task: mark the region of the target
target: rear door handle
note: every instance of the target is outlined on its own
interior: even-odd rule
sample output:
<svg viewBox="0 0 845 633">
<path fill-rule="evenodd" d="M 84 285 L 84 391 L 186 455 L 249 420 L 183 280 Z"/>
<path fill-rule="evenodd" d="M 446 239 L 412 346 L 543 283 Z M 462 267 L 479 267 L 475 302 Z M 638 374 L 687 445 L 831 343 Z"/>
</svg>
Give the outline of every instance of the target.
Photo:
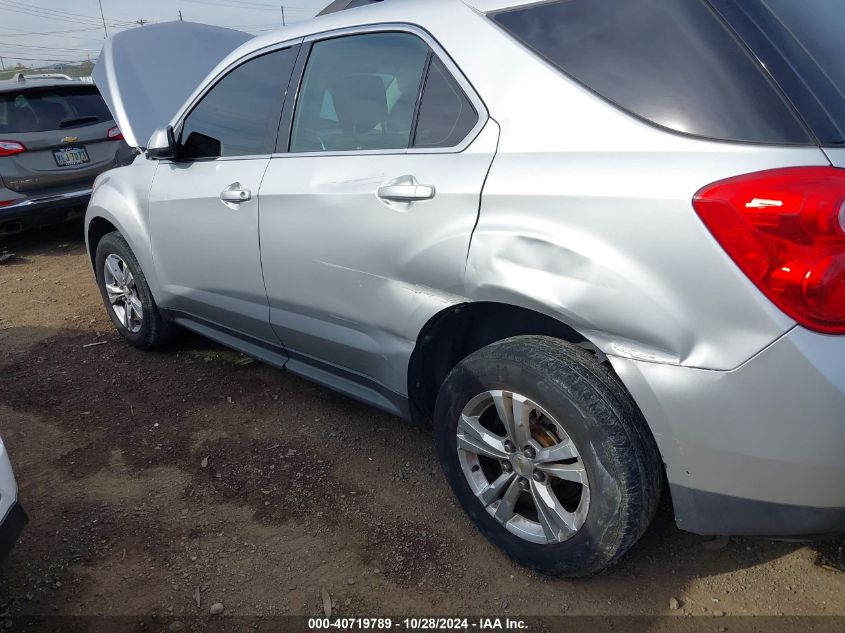
<svg viewBox="0 0 845 633">
<path fill-rule="evenodd" d="M 402 176 L 379 188 L 377 193 L 379 198 L 386 201 L 395 202 L 411 202 L 431 199 L 435 197 L 436 191 L 435 187 L 431 185 L 419 184 L 413 176 Z"/>
<path fill-rule="evenodd" d="M 251 193 L 249 190 L 241 189 L 226 189 L 220 193 L 220 199 L 224 202 L 233 203 L 237 204 L 251 200 Z"/>
</svg>

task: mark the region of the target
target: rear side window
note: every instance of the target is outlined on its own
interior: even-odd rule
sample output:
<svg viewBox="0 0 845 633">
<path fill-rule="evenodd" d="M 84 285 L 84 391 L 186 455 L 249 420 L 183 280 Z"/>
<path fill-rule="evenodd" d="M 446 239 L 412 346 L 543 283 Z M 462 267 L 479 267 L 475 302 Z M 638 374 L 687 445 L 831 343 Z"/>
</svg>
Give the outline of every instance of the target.
<svg viewBox="0 0 845 633">
<path fill-rule="evenodd" d="M 842 145 L 845 141 L 845 46 L 842 41 L 845 30 L 845 3 L 838 0 L 711 0 L 716 8 L 763 62 L 822 144 L 827 145 Z"/>
<path fill-rule="evenodd" d="M 478 114 L 464 93 L 439 59 L 433 58 L 429 69 L 420 104 L 416 131 L 413 146 L 419 148 L 453 147 L 461 142 L 474 127 L 478 119 Z"/>
<path fill-rule="evenodd" d="M 22 90 L 0 93 L 0 134 L 52 131 L 79 127 L 106 122 L 112 118 L 105 103 L 96 88 L 87 86 Z"/>
<path fill-rule="evenodd" d="M 560 70 L 619 107 L 649 122 L 674 131 L 712 139 L 781 144 L 807 144 L 811 142 L 809 135 L 757 62 L 702 0 L 637 0 L 564 0 L 499 12 L 492 15 L 493 20 Z"/>
</svg>

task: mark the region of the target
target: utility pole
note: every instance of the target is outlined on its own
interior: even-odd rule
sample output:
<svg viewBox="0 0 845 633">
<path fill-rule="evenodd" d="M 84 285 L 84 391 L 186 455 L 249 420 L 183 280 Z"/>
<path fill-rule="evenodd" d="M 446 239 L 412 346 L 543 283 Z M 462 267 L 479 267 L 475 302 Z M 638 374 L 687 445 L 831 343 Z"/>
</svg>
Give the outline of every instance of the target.
<svg viewBox="0 0 845 633">
<path fill-rule="evenodd" d="M 102 0 L 98 0 L 99 6 L 100 9 L 102 22 L 104 30 L 105 38 L 108 38 L 108 33 L 104 16 L 102 5 Z"/>
<path fill-rule="evenodd" d="M 183 18 L 181 8 L 178 12 L 179 17 L 179 21 L 183 21 Z"/>
<path fill-rule="evenodd" d="M 283 26 L 286 26 L 285 15 L 284 5 L 281 5 L 281 14 L 282 22 Z"/>
</svg>

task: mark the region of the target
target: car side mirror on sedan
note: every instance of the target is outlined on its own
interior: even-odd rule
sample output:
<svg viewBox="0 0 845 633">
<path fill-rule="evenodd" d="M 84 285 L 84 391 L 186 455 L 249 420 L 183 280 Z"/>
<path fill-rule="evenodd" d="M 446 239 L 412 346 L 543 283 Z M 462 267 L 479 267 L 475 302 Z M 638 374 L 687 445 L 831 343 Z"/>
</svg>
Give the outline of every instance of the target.
<svg viewBox="0 0 845 633">
<path fill-rule="evenodd" d="M 159 128 L 154 131 L 147 144 L 146 154 L 148 159 L 158 160 L 175 158 L 177 146 L 172 125 L 168 125 L 167 127 Z"/>
</svg>

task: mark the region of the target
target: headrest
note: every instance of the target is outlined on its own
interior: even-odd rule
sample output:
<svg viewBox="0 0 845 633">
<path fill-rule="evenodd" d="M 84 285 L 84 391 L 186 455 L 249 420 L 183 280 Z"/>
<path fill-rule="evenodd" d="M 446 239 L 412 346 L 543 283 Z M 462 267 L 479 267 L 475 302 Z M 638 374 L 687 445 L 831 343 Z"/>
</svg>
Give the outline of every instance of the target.
<svg viewBox="0 0 845 633">
<path fill-rule="evenodd" d="M 340 76 L 332 89 L 332 96 L 336 113 L 341 127 L 345 131 L 356 133 L 365 133 L 373 130 L 377 124 L 384 123 L 387 119 L 388 113 L 386 91 L 383 81 L 378 75 L 368 74 Z"/>
</svg>

